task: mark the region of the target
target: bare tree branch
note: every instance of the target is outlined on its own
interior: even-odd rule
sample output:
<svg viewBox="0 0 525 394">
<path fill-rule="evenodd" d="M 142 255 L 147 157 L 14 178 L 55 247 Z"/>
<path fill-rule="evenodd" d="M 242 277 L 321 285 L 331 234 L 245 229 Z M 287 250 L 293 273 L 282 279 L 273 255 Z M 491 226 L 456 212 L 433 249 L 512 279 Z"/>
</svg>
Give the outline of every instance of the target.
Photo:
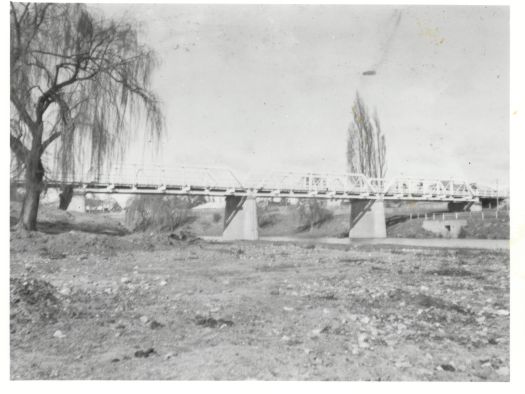
<svg viewBox="0 0 525 394">
<path fill-rule="evenodd" d="M 11 3 L 11 88 L 12 118 L 26 125 L 12 134 L 12 150 L 15 156 L 20 157 L 22 141 L 32 148 L 26 156 L 26 177 L 29 181 L 27 189 L 39 194 L 44 168 L 41 158 L 44 152 L 53 147 L 54 166 L 64 179 L 75 172 L 75 166 L 90 162 L 97 172 L 106 164 L 121 158 L 131 136 L 137 130 L 146 130 L 156 141 L 161 135 L 163 120 L 158 99 L 150 89 L 149 80 L 155 64 L 154 53 L 139 42 L 137 30 L 128 22 L 119 22 L 93 17 L 84 4 L 27 3 Z M 38 206 L 37 194 L 33 194 L 31 209 L 33 213 Z"/>
</svg>

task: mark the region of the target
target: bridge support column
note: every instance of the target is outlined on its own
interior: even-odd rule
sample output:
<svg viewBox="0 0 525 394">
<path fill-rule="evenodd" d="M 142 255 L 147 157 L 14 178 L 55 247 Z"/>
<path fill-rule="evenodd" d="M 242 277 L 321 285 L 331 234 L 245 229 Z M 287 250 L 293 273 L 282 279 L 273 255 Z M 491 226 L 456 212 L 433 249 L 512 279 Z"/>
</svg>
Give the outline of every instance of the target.
<svg viewBox="0 0 525 394">
<path fill-rule="evenodd" d="M 67 209 L 69 211 L 82 212 L 86 213 L 86 194 L 84 193 L 76 193 L 74 192 L 70 203 Z"/>
<path fill-rule="evenodd" d="M 350 205 L 351 209 L 350 216 L 350 225 L 349 238 L 386 238 L 386 226 L 384 204 L 384 200 L 352 200 Z"/>
<path fill-rule="evenodd" d="M 258 227 L 256 201 L 254 197 L 227 196 L 226 201 L 224 219 L 224 228 L 222 238 L 226 240 L 258 240 Z"/>
</svg>

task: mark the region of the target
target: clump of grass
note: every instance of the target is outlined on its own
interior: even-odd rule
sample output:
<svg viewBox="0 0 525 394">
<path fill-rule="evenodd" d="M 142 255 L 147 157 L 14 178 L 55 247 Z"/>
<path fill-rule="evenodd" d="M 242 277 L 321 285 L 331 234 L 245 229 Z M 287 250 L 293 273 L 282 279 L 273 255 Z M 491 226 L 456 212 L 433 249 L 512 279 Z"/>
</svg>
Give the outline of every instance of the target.
<svg viewBox="0 0 525 394">
<path fill-rule="evenodd" d="M 185 224 L 190 222 L 195 219 L 190 210 L 193 207 L 201 203 L 201 200 L 190 197 L 164 196 L 139 196 L 134 198 L 126 209 L 125 221 L 127 226 L 133 231 L 173 231 Z"/>
</svg>

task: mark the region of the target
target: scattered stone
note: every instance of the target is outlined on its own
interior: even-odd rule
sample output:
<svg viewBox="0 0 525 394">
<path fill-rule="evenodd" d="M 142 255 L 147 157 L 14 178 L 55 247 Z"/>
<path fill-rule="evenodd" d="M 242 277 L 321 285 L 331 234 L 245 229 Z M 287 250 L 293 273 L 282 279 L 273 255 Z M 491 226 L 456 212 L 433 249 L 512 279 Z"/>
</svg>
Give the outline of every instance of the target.
<svg viewBox="0 0 525 394">
<path fill-rule="evenodd" d="M 410 368 L 412 366 L 409 361 L 404 360 L 400 360 L 395 363 L 396 368 Z"/>
<path fill-rule="evenodd" d="M 163 280 L 159 282 L 159 286 L 163 286 L 162 287 L 167 285 L 167 281 L 165 280 Z"/>
<path fill-rule="evenodd" d="M 321 333 L 325 334 L 329 332 L 331 329 L 331 327 L 332 326 L 328 325 L 324 327 L 323 328 L 321 331 Z"/>
<path fill-rule="evenodd" d="M 146 316 L 142 316 L 138 319 L 144 324 L 147 324 L 149 322 L 149 318 Z"/>
<path fill-rule="evenodd" d="M 498 309 L 495 313 L 500 316 L 507 316 L 511 313 L 507 310 L 501 309 L 499 311 Z"/>
<path fill-rule="evenodd" d="M 67 336 L 60 330 L 56 330 L 53 335 L 53 337 L 60 339 L 64 338 Z"/>
<path fill-rule="evenodd" d="M 177 357 L 177 353 L 173 352 L 169 352 L 164 356 L 164 360 L 168 360 L 175 357 L 176 355 Z"/>
<path fill-rule="evenodd" d="M 139 350 L 134 353 L 134 356 L 137 358 L 146 358 L 150 356 L 150 355 L 157 354 L 154 348 L 150 348 L 146 350 Z"/>
<path fill-rule="evenodd" d="M 147 322 L 148 327 L 151 329 L 156 329 L 164 327 L 164 324 L 160 323 L 159 322 L 155 320 L 150 320 L 152 321 Z"/>
<path fill-rule="evenodd" d="M 370 322 L 370 318 L 366 316 L 362 318 L 361 319 L 361 323 L 366 324 L 368 324 Z"/>
<path fill-rule="evenodd" d="M 508 376 L 510 372 L 509 368 L 507 367 L 501 367 L 496 370 L 496 373 L 501 376 Z"/>
<path fill-rule="evenodd" d="M 233 321 L 220 318 L 221 319 L 217 319 L 210 317 L 197 316 L 195 321 L 197 325 L 212 328 L 219 326 L 220 328 L 225 327 L 233 326 Z"/>
<path fill-rule="evenodd" d="M 122 284 L 126 284 L 131 283 L 131 279 L 127 277 L 122 277 L 120 281 L 121 281 Z"/>
<path fill-rule="evenodd" d="M 63 287 L 59 292 L 61 295 L 68 296 L 71 294 L 71 289 L 67 287 Z"/>
<path fill-rule="evenodd" d="M 120 362 L 120 359 L 118 358 L 114 358 L 109 361 L 112 363 Z"/>
<path fill-rule="evenodd" d="M 310 335 L 311 338 L 317 338 L 319 337 L 321 332 L 322 332 L 322 329 L 318 328 L 313 330 L 312 331 Z"/>
<path fill-rule="evenodd" d="M 456 371 L 456 369 L 453 365 L 449 364 L 441 364 L 440 366 L 442 370 L 450 372 L 452 372 Z"/>
<path fill-rule="evenodd" d="M 363 333 L 362 333 L 358 335 L 358 346 L 361 348 L 369 348 L 370 346 L 368 342 L 368 335 Z"/>
<path fill-rule="evenodd" d="M 293 311 L 295 309 L 292 307 L 285 306 L 284 308 L 283 306 L 283 310 L 289 312 Z"/>
</svg>

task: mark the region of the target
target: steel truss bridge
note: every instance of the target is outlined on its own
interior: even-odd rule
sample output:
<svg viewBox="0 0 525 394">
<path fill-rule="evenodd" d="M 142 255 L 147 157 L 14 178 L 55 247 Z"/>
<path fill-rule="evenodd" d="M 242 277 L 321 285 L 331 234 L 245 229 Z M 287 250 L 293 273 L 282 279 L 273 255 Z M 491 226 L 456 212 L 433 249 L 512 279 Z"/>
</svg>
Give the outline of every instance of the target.
<svg viewBox="0 0 525 394">
<path fill-rule="evenodd" d="M 480 185 L 462 180 L 447 180 L 416 178 L 397 178 L 387 179 L 369 178 L 362 174 L 344 173 L 309 173 L 274 171 L 253 175 L 242 183 L 232 170 L 225 168 L 199 167 L 190 167 L 184 166 L 171 168 L 156 166 L 145 167 L 133 165 L 115 167 L 95 175 L 91 174 L 80 175 L 75 178 L 57 181 L 58 176 L 49 173 L 49 179 L 45 182 L 47 187 L 59 187 L 69 184 L 82 193 L 111 193 L 163 195 L 189 195 L 282 198 L 311 198 L 353 200 L 358 199 L 369 200 L 373 199 L 463 202 L 474 202 L 483 199 L 499 199 L 508 198 L 508 191 Z M 24 180 L 13 180 L 15 184 L 22 185 Z"/>
</svg>

